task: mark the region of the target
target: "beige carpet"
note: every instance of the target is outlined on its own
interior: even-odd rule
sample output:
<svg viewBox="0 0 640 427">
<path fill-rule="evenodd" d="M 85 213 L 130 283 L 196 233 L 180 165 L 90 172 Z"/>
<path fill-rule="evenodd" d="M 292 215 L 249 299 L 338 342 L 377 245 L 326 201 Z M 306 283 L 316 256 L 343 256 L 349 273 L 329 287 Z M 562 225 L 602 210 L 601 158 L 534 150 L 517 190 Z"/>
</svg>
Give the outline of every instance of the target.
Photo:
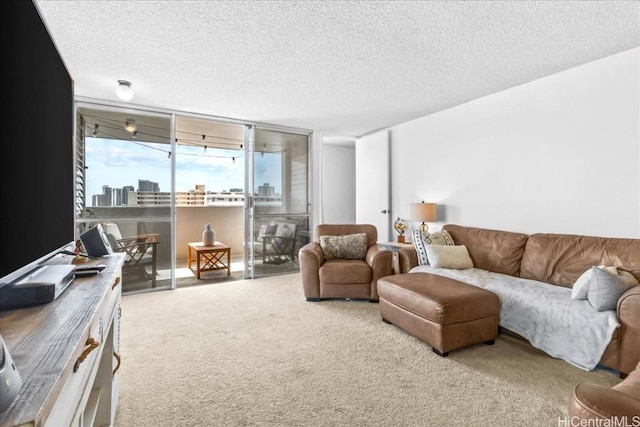
<svg viewBox="0 0 640 427">
<path fill-rule="evenodd" d="M 481 345 L 453 352 L 446 359 L 435 355 L 429 346 L 398 329 L 381 321 L 377 304 L 355 301 L 305 302 L 298 273 L 264 279 L 244 280 L 153 293 L 124 296 L 122 304 L 120 390 L 116 426 L 511 426 L 557 426 L 559 417 L 565 416 L 569 396 L 574 386 L 583 380 L 610 386 L 620 382 L 615 374 L 599 370 L 586 372 L 546 355 L 519 339 L 501 334 L 493 346 Z"/>
</svg>

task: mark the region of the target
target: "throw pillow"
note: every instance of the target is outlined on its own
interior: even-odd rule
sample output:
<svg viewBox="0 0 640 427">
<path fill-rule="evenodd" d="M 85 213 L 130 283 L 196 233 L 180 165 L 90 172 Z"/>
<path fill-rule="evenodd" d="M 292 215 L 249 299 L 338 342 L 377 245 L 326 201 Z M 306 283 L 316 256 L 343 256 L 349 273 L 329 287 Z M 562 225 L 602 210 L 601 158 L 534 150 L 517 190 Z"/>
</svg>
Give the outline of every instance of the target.
<svg viewBox="0 0 640 427">
<path fill-rule="evenodd" d="M 294 241 L 293 239 L 295 235 L 296 231 L 296 225 L 292 223 L 282 222 L 275 222 L 274 226 L 276 227 L 275 232 L 275 237 L 271 243 L 279 252 L 286 252 L 293 248 Z"/>
<path fill-rule="evenodd" d="M 412 239 L 417 255 L 419 265 L 429 265 L 429 261 L 426 252 L 425 246 L 433 244 L 436 245 L 447 245 L 451 246 L 456 245 L 448 232 L 444 230 L 432 233 L 424 232 L 419 229 L 414 229 L 412 232 Z"/>
<path fill-rule="evenodd" d="M 347 259 L 362 260 L 365 258 L 367 250 L 367 237 L 366 233 L 357 233 L 348 235 L 334 236 L 327 235 L 319 237 L 319 242 L 326 260 L 339 259 Z"/>
<path fill-rule="evenodd" d="M 272 225 L 262 224 L 259 231 L 258 237 L 260 240 L 264 237 L 269 236 L 274 236 L 277 229 L 277 225 L 275 224 Z"/>
<path fill-rule="evenodd" d="M 586 300 L 588 296 L 588 292 L 591 279 L 591 268 L 582 273 L 582 275 L 577 279 L 572 288 L 571 298 L 579 300 Z M 599 264 L 598 268 L 605 269 L 614 275 L 618 274 L 617 267 L 600 265 Z"/>
<path fill-rule="evenodd" d="M 607 310 L 615 310 L 617 305 L 618 300 L 623 293 L 629 288 L 625 282 L 616 274 L 615 275 L 603 269 L 594 266 L 591 270 L 591 281 L 588 292 L 588 300 L 593 307 L 599 312 Z"/>
<path fill-rule="evenodd" d="M 467 247 L 464 245 L 448 246 L 450 245 L 434 245 L 432 244 L 425 247 L 429 263 L 433 267 L 437 267 L 455 269 L 470 269 L 474 267 L 473 262 L 470 257 Z"/>
<path fill-rule="evenodd" d="M 619 277 L 627 286 L 629 288 L 640 285 L 640 282 L 630 273 L 626 271 L 618 269 L 618 275 Z"/>
</svg>

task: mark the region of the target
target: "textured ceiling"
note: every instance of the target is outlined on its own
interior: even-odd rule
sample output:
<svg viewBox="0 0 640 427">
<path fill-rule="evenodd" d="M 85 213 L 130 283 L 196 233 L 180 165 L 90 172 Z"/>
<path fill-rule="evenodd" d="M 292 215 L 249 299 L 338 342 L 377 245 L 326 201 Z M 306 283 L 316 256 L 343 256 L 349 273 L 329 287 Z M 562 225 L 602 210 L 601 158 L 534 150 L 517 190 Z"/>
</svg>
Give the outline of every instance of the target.
<svg viewBox="0 0 640 427">
<path fill-rule="evenodd" d="M 636 1 L 264 1 L 82 1 L 36 0 L 35 2 L 74 81 L 76 96 L 117 102 L 114 90 L 118 79 L 130 80 L 136 95 L 131 104 L 321 131 L 328 135 L 361 136 L 616 53 L 640 46 L 640 3 Z"/>
</svg>

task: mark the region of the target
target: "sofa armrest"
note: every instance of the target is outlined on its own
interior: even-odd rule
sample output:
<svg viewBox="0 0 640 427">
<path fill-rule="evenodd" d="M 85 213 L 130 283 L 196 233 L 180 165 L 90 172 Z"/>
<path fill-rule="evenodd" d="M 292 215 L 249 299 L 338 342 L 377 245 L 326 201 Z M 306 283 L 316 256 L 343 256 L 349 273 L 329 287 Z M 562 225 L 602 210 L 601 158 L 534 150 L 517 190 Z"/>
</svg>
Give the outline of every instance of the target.
<svg viewBox="0 0 640 427">
<path fill-rule="evenodd" d="M 302 280 L 305 296 L 308 298 L 320 298 L 320 288 L 319 269 L 325 260 L 321 245 L 315 242 L 310 242 L 300 248 L 298 254 L 300 270 L 302 276 Z"/>
<path fill-rule="evenodd" d="M 400 248 L 397 254 L 400 273 L 408 273 L 411 268 L 418 266 L 418 259 L 417 254 L 415 248 L 410 248 Z"/>
<path fill-rule="evenodd" d="M 640 286 L 635 286 L 624 293 L 617 302 L 617 315 L 620 325 L 619 366 L 620 373 L 623 378 L 631 372 L 640 361 Z"/>
<path fill-rule="evenodd" d="M 626 417 L 628 422 L 633 422 L 634 415 L 639 421 L 638 412 L 640 405 L 640 400 L 630 395 L 605 386 L 588 383 L 582 383 L 576 386 L 570 398 L 568 412 L 569 417 L 576 417 L 579 419 L 604 419 L 608 420 L 617 419 L 618 421 Z"/>
<path fill-rule="evenodd" d="M 376 301 L 378 300 L 377 287 L 377 280 L 382 277 L 388 276 L 393 274 L 393 252 L 387 249 L 382 244 L 374 244 L 368 248 L 365 256 L 365 260 L 372 270 L 372 276 L 370 300 Z"/>
</svg>

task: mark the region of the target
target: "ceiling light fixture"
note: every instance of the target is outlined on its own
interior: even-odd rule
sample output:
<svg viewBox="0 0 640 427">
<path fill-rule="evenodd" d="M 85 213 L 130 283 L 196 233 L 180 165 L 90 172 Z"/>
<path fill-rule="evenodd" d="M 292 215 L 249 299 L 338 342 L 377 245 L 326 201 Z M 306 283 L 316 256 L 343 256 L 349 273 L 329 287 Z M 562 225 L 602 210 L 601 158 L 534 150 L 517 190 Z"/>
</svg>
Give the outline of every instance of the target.
<svg viewBox="0 0 640 427">
<path fill-rule="evenodd" d="M 124 80 L 118 80 L 118 86 L 116 89 L 116 94 L 121 100 L 128 101 L 132 99 L 134 95 L 133 91 L 131 87 L 131 82 Z"/>
<path fill-rule="evenodd" d="M 137 129 L 137 125 L 135 124 L 135 120 L 131 119 L 126 119 L 125 123 L 124 124 L 124 129 L 129 132 L 132 133 L 136 131 Z"/>
</svg>

